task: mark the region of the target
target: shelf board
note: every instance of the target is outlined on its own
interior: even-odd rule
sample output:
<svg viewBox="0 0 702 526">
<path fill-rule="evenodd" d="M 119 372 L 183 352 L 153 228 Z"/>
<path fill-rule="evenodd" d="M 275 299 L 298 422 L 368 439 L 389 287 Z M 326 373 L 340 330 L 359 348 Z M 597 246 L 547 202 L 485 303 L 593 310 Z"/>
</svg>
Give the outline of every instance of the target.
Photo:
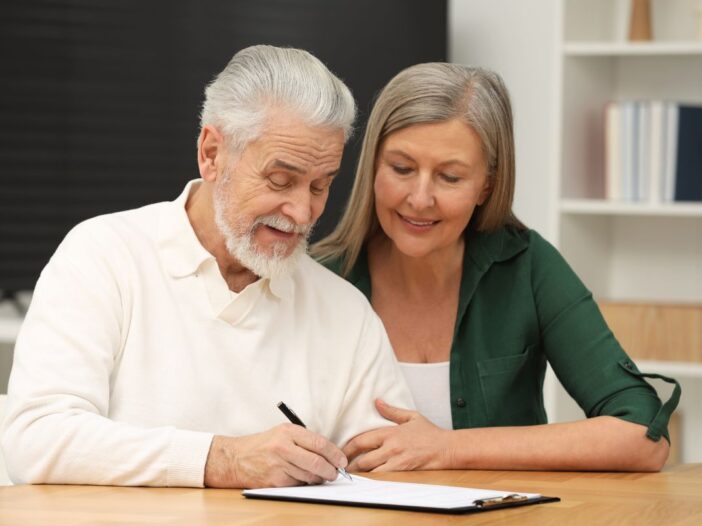
<svg viewBox="0 0 702 526">
<path fill-rule="evenodd" d="M 690 42 L 645 42 L 641 43 L 619 42 L 566 42 L 563 46 L 563 52 L 565 56 L 595 57 L 606 56 L 616 57 L 621 56 L 665 56 L 696 55 L 702 57 L 702 42 L 694 41 Z"/>
<path fill-rule="evenodd" d="M 702 203 L 663 203 L 659 204 L 618 202 L 598 199 L 563 199 L 560 203 L 560 209 L 562 213 L 570 214 L 593 215 L 642 216 L 681 217 L 702 217 Z"/>
<path fill-rule="evenodd" d="M 640 371 L 646 373 L 656 373 L 679 378 L 702 378 L 702 363 L 678 362 L 643 360 L 633 359 Z"/>
<path fill-rule="evenodd" d="M 0 318 L 0 343 L 14 343 L 17 337 L 21 325 L 23 320 L 19 317 L 13 318 Z"/>
</svg>

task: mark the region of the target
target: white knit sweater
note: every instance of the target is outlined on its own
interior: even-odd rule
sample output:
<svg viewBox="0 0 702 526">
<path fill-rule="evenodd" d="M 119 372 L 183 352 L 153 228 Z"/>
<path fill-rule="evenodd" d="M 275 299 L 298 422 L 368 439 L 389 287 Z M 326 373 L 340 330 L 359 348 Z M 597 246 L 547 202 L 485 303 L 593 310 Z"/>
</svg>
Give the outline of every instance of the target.
<svg viewBox="0 0 702 526">
<path fill-rule="evenodd" d="M 177 486 L 202 486 L 207 453 L 214 434 L 237 436 L 259 432 L 286 421 L 275 405 L 282 400 L 292 407 L 309 427 L 341 445 L 361 431 L 389 424 L 374 411 L 373 398 L 381 397 L 393 405 L 412 407 L 411 398 L 381 323 L 360 291 L 305 256 L 292 276 L 272 281 L 261 279 L 236 295 L 228 289 L 214 258 L 200 245 L 183 209 L 193 181 L 176 201 L 91 219 L 70 231 L 39 278 L 31 305 L 17 341 L 2 442 L 9 475 L 15 482 Z"/>
</svg>

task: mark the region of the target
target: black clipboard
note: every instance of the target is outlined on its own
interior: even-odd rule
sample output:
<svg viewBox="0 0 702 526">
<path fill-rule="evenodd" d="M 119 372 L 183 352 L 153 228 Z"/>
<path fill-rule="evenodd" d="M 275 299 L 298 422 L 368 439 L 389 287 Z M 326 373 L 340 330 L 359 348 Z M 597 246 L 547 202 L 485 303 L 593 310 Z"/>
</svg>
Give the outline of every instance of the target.
<svg viewBox="0 0 702 526">
<path fill-rule="evenodd" d="M 416 505 L 402 505 L 371 502 L 365 502 L 338 500 L 299 496 L 285 496 L 261 493 L 253 493 L 245 489 L 241 494 L 250 499 L 273 500 L 342 506 L 381 509 L 447 514 L 469 514 L 508 508 L 561 501 L 558 497 L 541 496 L 533 498 L 522 497 L 518 494 L 510 494 L 504 497 L 474 500 L 472 505 L 457 507 L 439 507 Z"/>
</svg>

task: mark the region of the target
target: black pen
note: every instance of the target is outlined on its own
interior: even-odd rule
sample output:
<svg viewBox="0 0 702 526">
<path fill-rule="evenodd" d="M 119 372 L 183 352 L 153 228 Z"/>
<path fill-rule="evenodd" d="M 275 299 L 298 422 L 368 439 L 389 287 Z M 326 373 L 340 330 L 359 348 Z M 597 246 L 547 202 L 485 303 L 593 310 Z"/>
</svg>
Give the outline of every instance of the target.
<svg viewBox="0 0 702 526">
<path fill-rule="evenodd" d="M 285 403 L 281 401 L 277 405 L 278 409 L 287 417 L 290 422 L 301 427 L 306 428 L 305 424 L 302 421 Z M 337 472 L 349 480 L 352 481 L 351 477 L 344 468 L 337 467 Z"/>
</svg>

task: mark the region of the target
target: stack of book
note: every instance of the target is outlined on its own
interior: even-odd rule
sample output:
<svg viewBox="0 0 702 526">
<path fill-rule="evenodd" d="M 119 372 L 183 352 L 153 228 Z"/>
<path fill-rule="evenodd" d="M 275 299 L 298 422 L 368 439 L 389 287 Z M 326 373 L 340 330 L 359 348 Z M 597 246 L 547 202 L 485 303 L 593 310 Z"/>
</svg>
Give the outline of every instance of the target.
<svg viewBox="0 0 702 526">
<path fill-rule="evenodd" d="M 608 103 L 605 112 L 605 191 L 607 199 L 619 201 L 657 203 L 680 201 L 702 201 L 702 107 L 657 100 L 649 101 L 621 101 Z"/>
</svg>

